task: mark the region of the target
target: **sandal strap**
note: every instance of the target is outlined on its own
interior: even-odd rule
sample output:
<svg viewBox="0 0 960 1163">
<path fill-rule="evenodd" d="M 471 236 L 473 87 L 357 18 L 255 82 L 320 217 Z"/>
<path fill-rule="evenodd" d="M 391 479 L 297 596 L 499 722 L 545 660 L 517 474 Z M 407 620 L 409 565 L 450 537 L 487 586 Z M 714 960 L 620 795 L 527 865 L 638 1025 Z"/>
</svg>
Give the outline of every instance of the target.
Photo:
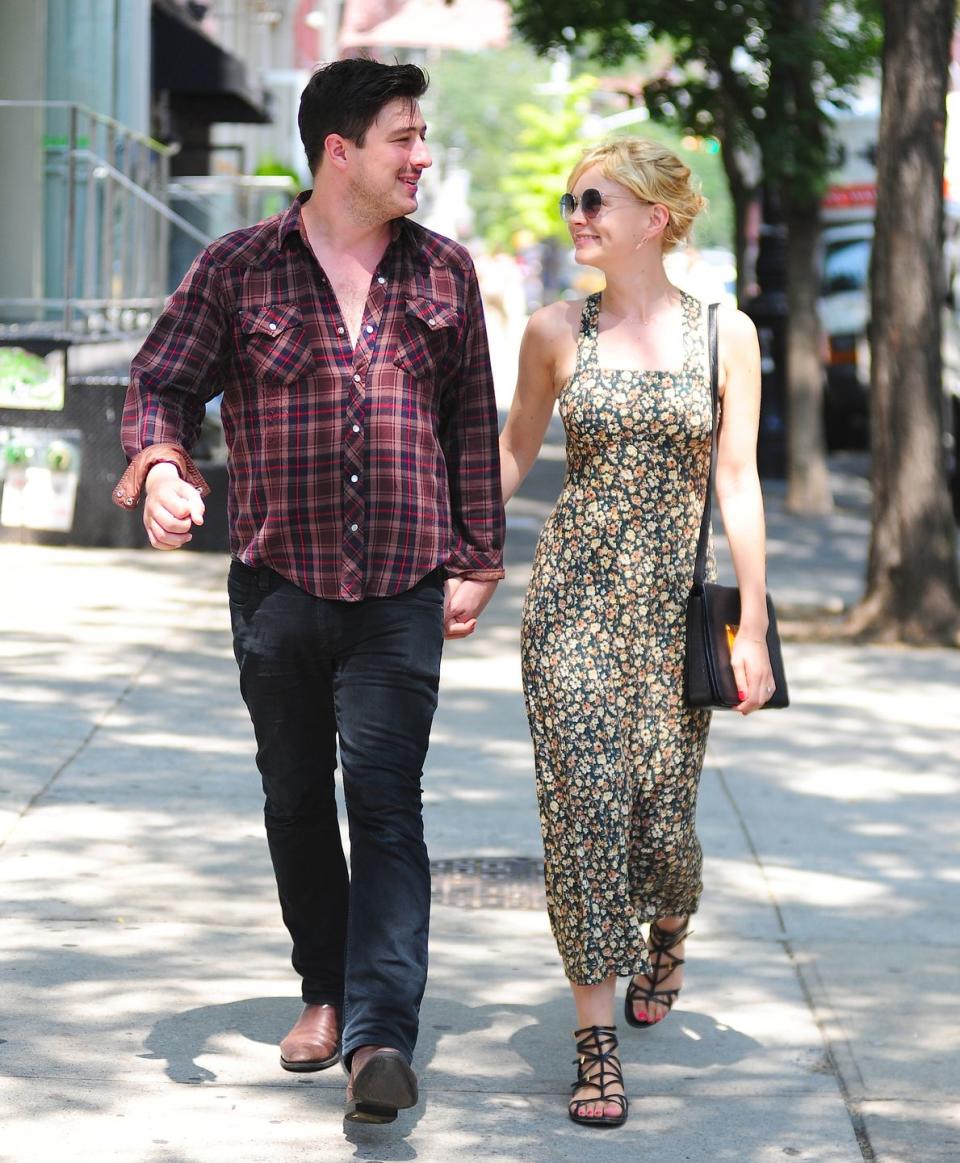
<svg viewBox="0 0 960 1163">
<path fill-rule="evenodd" d="M 655 952 L 668 953 L 693 933 L 689 928 L 689 920 L 688 918 L 678 930 L 663 930 L 655 920 L 651 925 L 649 932 L 648 947 Z"/>
<path fill-rule="evenodd" d="M 574 1031 L 577 1053 L 582 1056 L 600 1059 L 617 1050 L 619 1045 L 615 1027 L 592 1026 Z"/>
<path fill-rule="evenodd" d="M 617 1027 L 615 1026 L 591 1026 L 574 1030 L 574 1037 L 580 1039 L 582 1035 L 585 1040 L 591 1037 L 612 1037 L 615 1042 L 617 1039 Z"/>
<path fill-rule="evenodd" d="M 627 988 L 626 995 L 626 1002 L 628 1006 L 637 1001 L 641 1001 L 646 1004 L 654 1002 L 664 1005 L 668 1010 L 672 1008 L 681 992 L 681 988 L 659 989 L 654 987 L 645 989 L 631 981 Z"/>
<path fill-rule="evenodd" d="M 578 1067 L 578 1079 L 570 1085 L 573 1092 L 588 1086 L 597 1091 L 600 1099 L 617 1100 L 623 1096 L 606 1094 L 607 1087 L 614 1084 L 624 1087 L 622 1068 L 617 1053 L 619 1046 L 615 1027 L 592 1026 L 575 1031 L 578 1056 L 572 1063 Z M 593 1076 L 588 1077 L 586 1072 L 595 1067 L 600 1067 Z M 596 1099 L 580 1099 L 572 1102 L 590 1102 Z"/>
<path fill-rule="evenodd" d="M 648 950 L 652 954 L 651 973 L 642 975 L 650 982 L 646 987 L 631 978 L 627 987 L 626 1000 L 628 1005 L 639 1000 L 647 1004 L 654 1002 L 664 1005 L 668 1010 L 672 1007 L 680 993 L 680 988 L 660 989 L 659 983 L 667 979 L 677 969 L 685 964 L 685 959 L 677 956 L 672 951 L 690 934 L 689 917 L 678 930 L 671 931 L 662 929 L 655 921 L 651 925 L 649 938 L 647 942 Z"/>
<path fill-rule="evenodd" d="M 622 1094 L 605 1095 L 601 1094 L 598 1099 L 604 1103 L 616 1103 L 619 1107 L 621 1113 L 626 1112 L 628 1104 L 628 1100 L 626 1095 Z M 574 1098 L 570 1100 L 569 1107 L 575 1114 L 579 1114 L 580 1110 L 583 1106 L 597 1104 L 598 1098 L 587 1097 L 589 1098 Z"/>
<path fill-rule="evenodd" d="M 653 988 L 661 980 L 667 977 L 677 969 L 685 964 L 685 959 L 677 956 L 671 951 L 689 936 L 688 921 L 680 929 L 673 932 L 662 931 L 654 922 L 651 926 L 648 948 L 654 955 L 654 960 L 652 965 L 653 973 L 650 977 Z"/>
<path fill-rule="evenodd" d="M 622 1067 L 617 1057 L 607 1058 L 600 1060 L 584 1061 L 583 1059 L 574 1059 L 572 1063 L 578 1067 L 578 1080 L 570 1085 L 574 1091 L 585 1086 L 595 1087 L 603 1095 L 606 1086 L 613 1082 L 623 1086 L 624 1082 Z M 595 1065 L 599 1061 L 601 1069 L 597 1074 L 589 1078 L 584 1075 L 584 1069 Z"/>
<path fill-rule="evenodd" d="M 644 1000 L 648 1002 L 655 1001 L 665 1005 L 668 1009 L 672 1007 L 681 991 L 680 988 L 661 989 L 654 989 L 644 993 Z"/>
</svg>

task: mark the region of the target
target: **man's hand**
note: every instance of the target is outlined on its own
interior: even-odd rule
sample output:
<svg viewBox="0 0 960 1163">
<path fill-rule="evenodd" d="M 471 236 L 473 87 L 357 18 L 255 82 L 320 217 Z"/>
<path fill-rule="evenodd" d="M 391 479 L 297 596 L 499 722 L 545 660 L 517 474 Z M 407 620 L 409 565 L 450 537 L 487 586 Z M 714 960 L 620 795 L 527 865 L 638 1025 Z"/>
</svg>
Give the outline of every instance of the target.
<svg viewBox="0 0 960 1163">
<path fill-rule="evenodd" d="M 450 639 L 467 637 L 474 632 L 478 617 L 492 597 L 497 585 L 497 581 L 480 581 L 467 578 L 452 577 L 445 581 L 444 637 Z"/>
<path fill-rule="evenodd" d="M 173 464 L 162 462 L 151 467 L 146 480 L 146 495 L 143 518 L 145 528 L 151 544 L 154 548 L 162 550 L 175 550 L 192 540 L 191 526 L 203 524 L 204 508 L 203 501 L 197 489 L 181 479 Z"/>
</svg>

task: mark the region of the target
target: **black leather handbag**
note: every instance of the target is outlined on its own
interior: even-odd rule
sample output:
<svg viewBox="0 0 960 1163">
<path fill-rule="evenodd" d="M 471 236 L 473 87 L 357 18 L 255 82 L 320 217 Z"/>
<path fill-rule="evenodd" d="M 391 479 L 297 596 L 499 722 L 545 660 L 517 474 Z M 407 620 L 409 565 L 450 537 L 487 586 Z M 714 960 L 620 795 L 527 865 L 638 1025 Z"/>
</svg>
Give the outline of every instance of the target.
<svg viewBox="0 0 960 1163">
<path fill-rule="evenodd" d="M 706 560 L 710 529 L 717 449 L 718 381 L 717 304 L 708 307 L 708 330 L 713 426 L 707 491 L 698 544 L 693 581 L 687 603 L 686 615 L 685 698 L 690 706 L 730 708 L 740 703 L 731 660 L 731 648 L 740 622 L 740 596 L 738 587 L 720 585 L 705 580 Z M 789 705 L 789 696 L 773 602 L 768 592 L 766 602 L 769 622 L 766 641 L 776 690 L 763 707 L 783 708 Z"/>
</svg>

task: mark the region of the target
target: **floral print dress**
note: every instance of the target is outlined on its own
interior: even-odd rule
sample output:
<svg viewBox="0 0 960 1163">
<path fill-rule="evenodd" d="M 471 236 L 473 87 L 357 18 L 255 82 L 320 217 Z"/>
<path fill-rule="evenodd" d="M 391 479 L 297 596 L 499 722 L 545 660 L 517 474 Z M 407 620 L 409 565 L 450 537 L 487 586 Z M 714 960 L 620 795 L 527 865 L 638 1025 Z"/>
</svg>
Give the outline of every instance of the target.
<svg viewBox="0 0 960 1163">
<path fill-rule="evenodd" d="M 683 696 L 684 620 L 708 478 L 712 423 L 702 304 L 682 294 L 684 364 L 680 372 L 601 369 L 597 341 L 600 294 L 584 302 L 575 371 L 560 393 L 559 407 L 567 438 L 567 472 L 562 492 L 540 535 L 522 619 L 522 661 L 524 692 L 534 748 L 550 921 L 568 979 L 579 984 L 598 984 L 612 973 L 624 976 L 650 972 L 641 923 L 664 916 L 693 914 L 701 892 L 702 853 L 695 831 L 696 798 L 710 720 L 710 711 L 686 707 Z"/>
</svg>

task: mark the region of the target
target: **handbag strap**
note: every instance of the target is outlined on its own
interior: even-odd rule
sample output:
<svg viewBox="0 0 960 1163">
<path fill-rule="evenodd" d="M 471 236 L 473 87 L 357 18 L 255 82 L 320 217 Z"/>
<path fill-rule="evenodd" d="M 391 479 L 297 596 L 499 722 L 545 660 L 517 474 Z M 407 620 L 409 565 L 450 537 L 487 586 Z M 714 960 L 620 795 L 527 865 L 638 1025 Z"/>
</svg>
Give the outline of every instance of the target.
<svg viewBox="0 0 960 1163">
<path fill-rule="evenodd" d="M 717 450 L 718 406 L 718 374 L 717 303 L 713 303 L 708 306 L 708 344 L 710 372 L 712 429 L 709 469 L 705 500 L 697 548 L 693 583 L 702 584 L 705 576 L 707 551 L 709 540 L 712 512 L 712 501 L 715 478 L 715 466 Z"/>
</svg>

